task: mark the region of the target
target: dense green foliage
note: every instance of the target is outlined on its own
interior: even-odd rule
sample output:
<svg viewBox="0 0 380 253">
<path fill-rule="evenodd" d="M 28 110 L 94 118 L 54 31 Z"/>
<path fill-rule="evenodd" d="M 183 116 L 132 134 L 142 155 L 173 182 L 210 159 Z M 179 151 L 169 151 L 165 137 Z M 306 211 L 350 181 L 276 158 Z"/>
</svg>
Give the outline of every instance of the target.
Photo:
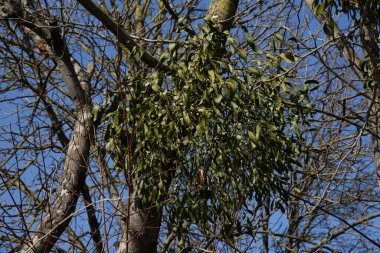
<svg viewBox="0 0 380 253">
<path fill-rule="evenodd" d="M 307 100 L 307 85 L 301 90 L 288 79 L 289 72 L 279 66 L 279 60 L 284 59 L 290 62 L 283 54 L 279 56 L 267 54 L 263 56 L 261 50 L 257 49 L 248 35 L 249 52 L 235 48 L 235 39 L 219 32 L 211 27 L 202 27 L 199 35 L 190 35 L 186 41 L 168 45 L 168 53 L 161 56 L 161 61 L 168 65 L 173 72 L 166 74 L 154 71 L 140 74 L 146 77 L 129 76 L 114 94 L 112 109 L 107 113 L 110 124 L 106 137 L 108 141 L 107 147 L 112 150 L 117 161 L 115 170 L 127 171 L 122 168 L 133 168 L 135 178 L 139 178 L 141 190 L 140 199 L 142 206 L 148 206 L 164 203 L 161 194 L 171 184 L 168 196 L 164 195 L 165 205 L 174 224 L 186 220 L 207 227 L 207 223 L 222 219 L 224 224 L 232 224 L 238 210 L 245 210 L 238 219 L 254 211 L 251 206 L 246 206 L 253 200 L 260 203 L 266 196 L 276 195 L 272 204 L 280 205 L 281 201 L 287 199 L 288 176 L 295 166 L 299 165 L 298 156 L 305 143 L 297 125 L 304 124 L 308 112 L 303 105 Z M 283 42 L 282 37 L 275 33 L 273 43 Z"/>
</svg>

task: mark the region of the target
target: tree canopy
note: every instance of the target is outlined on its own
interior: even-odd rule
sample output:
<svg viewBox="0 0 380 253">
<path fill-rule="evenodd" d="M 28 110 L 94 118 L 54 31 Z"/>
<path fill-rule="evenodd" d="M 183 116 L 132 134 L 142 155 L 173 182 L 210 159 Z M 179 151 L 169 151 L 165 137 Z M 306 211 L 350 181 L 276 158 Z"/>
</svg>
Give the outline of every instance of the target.
<svg viewBox="0 0 380 253">
<path fill-rule="evenodd" d="M 3 123 L 0 127 L 0 247 L 12 252 L 150 252 L 341 252 L 376 251 L 380 246 L 377 229 L 380 214 L 378 205 L 380 160 L 379 141 L 379 30 L 380 4 L 375 1 L 240 1 L 236 0 L 136 1 L 17 1 L 1 0 L 0 5 L 0 74 L 1 115 Z"/>
</svg>

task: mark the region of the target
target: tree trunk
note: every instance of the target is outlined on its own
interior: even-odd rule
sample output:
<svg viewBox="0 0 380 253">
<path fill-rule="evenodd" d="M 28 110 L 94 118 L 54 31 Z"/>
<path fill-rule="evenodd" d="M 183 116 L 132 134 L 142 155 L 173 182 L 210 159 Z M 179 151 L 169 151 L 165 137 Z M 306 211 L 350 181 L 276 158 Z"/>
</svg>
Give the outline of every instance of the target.
<svg viewBox="0 0 380 253">
<path fill-rule="evenodd" d="M 159 233 L 161 221 L 162 208 L 153 207 L 147 208 L 140 207 L 135 200 L 131 207 L 128 228 L 128 253 L 151 253 L 156 252 Z"/>
<path fill-rule="evenodd" d="M 87 170 L 90 147 L 90 140 L 92 128 L 92 117 L 88 107 L 77 112 L 77 118 L 67 151 L 64 165 L 58 188 L 52 205 L 32 236 L 30 242 L 23 245 L 21 252 L 24 253 L 49 252 L 69 224 L 75 210 L 76 204 L 84 184 Z"/>
<path fill-rule="evenodd" d="M 74 214 L 77 202 L 85 182 L 86 174 L 89 163 L 89 157 L 92 135 L 93 137 L 93 121 L 91 112 L 92 108 L 89 95 L 90 87 L 87 80 L 82 76 L 83 71 L 78 64 L 70 59 L 70 54 L 60 29 L 51 18 L 49 22 L 34 13 L 31 9 L 24 5 L 27 2 L 13 1 L 5 1 L 1 7 L 1 16 L 6 19 L 19 25 L 26 36 L 32 39 L 36 46 L 38 45 L 44 48 L 44 55 L 48 56 L 56 62 L 59 70 L 66 85 L 74 106 L 75 111 L 74 115 L 75 119 L 74 126 L 66 152 L 65 160 L 58 186 L 52 205 L 48 207 L 47 213 L 32 235 L 27 238 L 22 242 L 21 253 L 30 253 L 49 252 L 69 224 Z"/>
</svg>

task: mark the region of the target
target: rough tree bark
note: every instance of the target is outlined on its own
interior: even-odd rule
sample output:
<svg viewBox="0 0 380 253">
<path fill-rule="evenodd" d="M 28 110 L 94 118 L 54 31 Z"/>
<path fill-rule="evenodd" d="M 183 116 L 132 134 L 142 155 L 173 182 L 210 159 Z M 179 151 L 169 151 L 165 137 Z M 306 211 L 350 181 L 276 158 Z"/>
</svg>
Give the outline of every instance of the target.
<svg viewBox="0 0 380 253">
<path fill-rule="evenodd" d="M 77 118 L 75 124 L 67 150 L 64 166 L 60 177 L 58 189 L 52 205 L 32 236 L 30 241 L 26 241 L 22 247 L 21 252 L 49 252 L 70 222 L 73 214 L 75 210 L 77 201 L 84 185 L 86 173 L 88 165 L 88 160 L 91 142 L 90 144 L 92 125 L 92 118 L 88 106 L 77 110 L 76 115 Z"/>
<path fill-rule="evenodd" d="M 61 173 L 57 190 L 53 202 L 41 222 L 33 233 L 29 237 L 25 239 L 21 247 L 21 252 L 49 252 L 69 224 L 76 207 L 76 204 L 85 183 L 85 178 L 88 166 L 90 147 L 93 134 L 93 123 L 91 111 L 91 102 L 88 94 L 90 85 L 83 78 L 78 76 L 74 64 L 70 58 L 70 54 L 63 38 L 57 22 L 48 23 L 44 20 L 39 19 L 24 2 L 16 1 L 4 1 L 1 7 L 0 15 L 4 18 L 17 23 L 22 29 L 25 35 L 32 39 L 35 45 L 44 45 L 45 54 L 52 58 L 57 64 L 63 80 L 67 87 L 75 109 L 74 113 L 75 121 L 70 140 L 67 147 L 64 165 Z"/>
</svg>

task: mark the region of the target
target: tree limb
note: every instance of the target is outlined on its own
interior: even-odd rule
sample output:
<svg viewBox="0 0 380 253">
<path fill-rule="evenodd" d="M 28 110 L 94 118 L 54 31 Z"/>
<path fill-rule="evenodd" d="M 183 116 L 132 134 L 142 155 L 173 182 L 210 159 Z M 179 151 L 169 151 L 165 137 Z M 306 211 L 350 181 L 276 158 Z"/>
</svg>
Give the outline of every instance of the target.
<svg viewBox="0 0 380 253">
<path fill-rule="evenodd" d="M 142 52 L 141 59 L 144 63 L 153 68 L 159 70 L 166 72 L 170 72 L 169 67 L 165 65 L 160 62 L 150 54 L 146 52 L 146 50 L 137 45 L 127 31 L 126 31 L 105 12 L 92 1 L 90 0 L 78 0 L 79 3 L 89 12 L 99 20 L 100 20 L 105 27 L 116 36 L 117 39 L 129 50 L 137 49 L 137 52 Z"/>
</svg>

